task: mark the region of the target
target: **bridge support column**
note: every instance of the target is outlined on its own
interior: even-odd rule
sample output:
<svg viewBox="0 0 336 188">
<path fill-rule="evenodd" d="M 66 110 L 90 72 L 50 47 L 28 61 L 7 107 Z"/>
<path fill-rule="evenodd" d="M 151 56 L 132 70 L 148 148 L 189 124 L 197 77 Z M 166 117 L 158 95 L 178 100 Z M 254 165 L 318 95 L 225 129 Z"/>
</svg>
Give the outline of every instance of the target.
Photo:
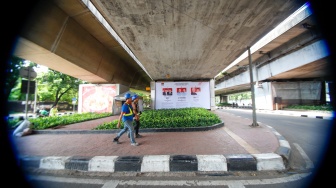
<svg viewBox="0 0 336 188">
<path fill-rule="evenodd" d="M 220 95 L 220 103 L 227 103 L 228 101 L 228 96 L 226 95 Z"/>
<path fill-rule="evenodd" d="M 214 79 L 211 79 L 210 82 L 210 105 L 211 111 L 216 110 L 215 94 L 215 84 Z"/>
<path fill-rule="evenodd" d="M 287 106 L 292 105 L 315 105 L 320 104 L 320 100 L 322 93 L 323 95 L 322 88 L 322 82 L 318 81 L 299 81 L 297 82 L 265 82 L 256 86 L 254 86 L 255 88 L 256 109 L 277 110 L 277 103 L 278 105 L 278 110 L 280 110 Z"/>
</svg>

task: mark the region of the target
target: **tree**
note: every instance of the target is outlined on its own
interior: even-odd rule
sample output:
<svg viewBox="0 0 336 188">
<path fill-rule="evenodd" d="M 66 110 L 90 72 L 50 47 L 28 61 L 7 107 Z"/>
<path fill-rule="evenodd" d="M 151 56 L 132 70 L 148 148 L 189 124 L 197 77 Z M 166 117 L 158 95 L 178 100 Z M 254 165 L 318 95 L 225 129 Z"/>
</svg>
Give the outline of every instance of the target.
<svg viewBox="0 0 336 188">
<path fill-rule="evenodd" d="M 39 73 L 39 71 L 35 80 L 38 86 L 37 90 L 39 101 L 54 101 L 55 106 L 62 98 L 62 101 L 71 102 L 73 97 L 78 97 L 78 90 L 79 84 L 86 83 L 86 82 L 80 80 L 59 72 L 50 69 L 45 73 Z M 4 93 L 7 100 L 25 100 L 26 95 L 21 93 L 21 83 L 20 68 L 29 66 L 32 67 L 37 67 L 40 65 L 15 56 L 12 56 L 8 62 L 6 72 L 6 76 Z M 29 94 L 29 100 L 34 100 L 34 94 Z"/>
<path fill-rule="evenodd" d="M 43 74 L 37 78 L 38 82 L 38 84 L 43 86 L 43 89 L 39 87 L 39 93 L 40 101 L 54 101 L 53 107 L 54 106 L 63 98 L 66 97 L 68 102 L 70 96 L 72 98 L 70 95 L 65 95 L 70 92 L 72 96 L 73 95 L 77 94 L 78 90 L 80 84 L 86 83 L 86 82 L 54 70 L 49 69 L 49 71 Z"/>
<path fill-rule="evenodd" d="M 237 102 L 238 101 L 249 99 L 251 99 L 251 92 L 249 91 L 250 92 L 245 92 L 233 94 L 232 93 L 229 97 L 229 99 Z"/>
<path fill-rule="evenodd" d="M 148 107 L 150 105 L 151 101 L 150 96 L 148 95 L 144 95 L 143 98 L 143 105 L 144 107 Z"/>
<path fill-rule="evenodd" d="M 21 88 L 22 82 L 21 84 L 22 78 L 19 77 L 17 80 L 16 85 L 15 87 L 11 89 L 11 92 L 8 98 L 9 101 L 15 101 L 20 100 L 22 101 L 26 99 L 26 95 L 25 93 L 21 93 Z M 29 95 L 30 98 L 33 96 Z"/>
<path fill-rule="evenodd" d="M 28 65 L 26 64 L 24 59 L 14 56 L 13 56 L 9 59 L 6 71 L 6 76 L 4 93 L 4 97 L 8 100 L 13 88 L 16 88 L 15 91 L 16 97 L 12 97 L 15 99 L 17 96 L 17 100 L 18 99 L 22 98 L 21 93 L 18 93 L 16 85 L 17 86 L 20 86 L 21 84 L 21 77 L 19 72 L 22 67 L 26 67 Z M 38 65 L 34 63 L 29 63 L 28 66 L 36 67 Z"/>
</svg>

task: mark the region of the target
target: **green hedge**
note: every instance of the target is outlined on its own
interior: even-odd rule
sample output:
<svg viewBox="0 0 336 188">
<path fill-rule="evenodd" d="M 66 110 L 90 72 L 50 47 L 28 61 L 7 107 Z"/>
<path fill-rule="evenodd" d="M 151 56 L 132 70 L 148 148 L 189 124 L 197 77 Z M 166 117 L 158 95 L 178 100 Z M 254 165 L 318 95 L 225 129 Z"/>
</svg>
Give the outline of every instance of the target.
<svg viewBox="0 0 336 188">
<path fill-rule="evenodd" d="M 34 129 L 37 130 L 41 130 L 50 128 L 55 127 L 61 125 L 65 125 L 77 123 L 86 121 L 96 119 L 107 117 L 112 115 L 112 113 L 81 113 L 77 114 L 70 115 L 56 116 L 47 117 L 35 118 L 31 118 L 28 120 L 32 123 L 34 123 Z"/>
<path fill-rule="evenodd" d="M 214 125 L 222 122 L 220 118 L 215 114 L 203 108 L 184 108 L 182 109 L 169 109 L 151 110 L 147 110 L 143 112 L 140 118 L 141 128 L 165 128 L 198 127 L 202 127 Z M 118 122 L 118 119 L 113 121 L 104 123 L 96 127 L 95 130 L 115 129 Z M 120 125 L 123 127 L 123 124 Z"/>
<path fill-rule="evenodd" d="M 291 109 L 302 110 L 306 110 L 323 111 L 333 111 L 333 107 L 330 105 L 292 105 L 285 107 L 285 109 L 289 109 L 289 110 Z"/>
<path fill-rule="evenodd" d="M 210 126 L 216 124 L 221 123 L 221 119 L 215 114 L 210 111 L 203 108 L 183 108 L 181 109 L 170 109 L 150 110 L 146 110 L 142 113 L 140 118 L 141 122 L 141 128 L 162 128 L 201 127 Z M 78 113 L 78 114 L 58 116 L 47 117 L 33 118 L 29 118 L 30 122 L 34 123 L 34 130 L 42 130 L 58 126 L 62 126 L 106 117 L 113 115 L 110 113 Z M 99 130 L 116 129 L 118 120 L 113 120 L 113 121 L 104 123 L 98 126 L 93 130 Z M 11 127 L 18 121 L 16 120 L 8 120 L 8 126 Z M 120 126 L 123 127 L 123 122 Z"/>
</svg>

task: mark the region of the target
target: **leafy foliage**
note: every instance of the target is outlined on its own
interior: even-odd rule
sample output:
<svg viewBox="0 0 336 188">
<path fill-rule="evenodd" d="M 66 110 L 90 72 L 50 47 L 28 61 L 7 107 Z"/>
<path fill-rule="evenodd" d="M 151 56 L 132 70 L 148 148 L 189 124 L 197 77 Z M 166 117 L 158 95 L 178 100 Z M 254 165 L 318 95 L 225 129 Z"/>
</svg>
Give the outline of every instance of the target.
<svg viewBox="0 0 336 188">
<path fill-rule="evenodd" d="M 303 110 L 308 110 L 323 111 L 333 111 L 333 107 L 330 105 L 289 105 L 291 106 L 287 106 L 286 109 L 290 109 Z"/>
<path fill-rule="evenodd" d="M 37 96 L 39 101 L 54 101 L 55 106 L 59 101 L 72 102 L 72 98 L 74 97 L 78 98 L 78 90 L 79 84 L 87 83 L 86 82 L 54 70 L 49 69 L 47 73 L 38 73 L 35 80 L 37 83 Z M 21 81 L 22 79 L 19 72 L 22 67 L 30 66 L 31 67 L 36 67 L 41 66 L 35 63 L 30 62 L 15 56 L 12 56 L 8 63 L 6 71 L 6 78 L 5 97 L 9 100 L 25 100 L 26 94 L 21 94 Z M 29 94 L 29 100 L 34 100 L 34 94 Z"/>
<path fill-rule="evenodd" d="M 252 93 L 249 91 L 247 92 L 245 92 L 233 94 L 229 95 L 229 99 L 231 100 L 238 101 L 246 99 L 251 99 L 252 97 L 251 98 Z"/>
<path fill-rule="evenodd" d="M 223 106 L 230 107 L 233 105 L 230 103 L 219 103 L 215 105 L 219 106 Z"/>
<path fill-rule="evenodd" d="M 22 86 L 21 79 L 22 81 L 21 77 L 19 77 L 16 82 L 16 85 L 11 89 L 11 93 L 9 95 L 8 100 L 24 100 L 26 99 L 26 95 L 25 93 L 21 93 L 21 84 Z M 33 98 L 32 97 L 31 93 L 29 96 L 29 99 Z"/>
<path fill-rule="evenodd" d="M 114 120 L 110 122 L 105 122 L 101 124 L 95 128 L 93 129 L 96 130 L 104 130 L 113 129 L 117 129 L 117 126 L 118 120 Z M 124 123 L 122 121 L 120 124 L 121 129 L 122 128 L 124 127 Z"/>
<path fill-rule="evenodd" d="M 27 66 L 27 63 L 26 65 L 25 60 L 15 56 L 12 56 L 8 62 L 7 64 L 5 85 L 4 92 L 5 93 L 4 96 L 6 99 L 15 100 L 20 100 L 24 97 L 23 96 L 20 91 L 21 86 L 21 82 L 20 69 Z M 29 63 L 28 66 L 34 67 L 38 66 L 34 63 Z M 13 89 L 14 89 L 13 94 L 11 94 L 12 90 Z"/>
<path fill-rule="evenodd" d="M 50 128 L 55 127 L 61 125 L 65 125 L 77 123 L 90 120 L 97 119 L 110 116 L 113 114 L 109 113 L 94 113 L 88 112 L 90 113 L 84 113 L 71 115 L 61 116 L 54 116 L 39 118 L 31 118 L 28 120 L 32 123 L 34 123 L 34 129 L 37 130 L 41 130 Z"/>
<path fill-rule="evenodd" d="M 221 123 L 221 119 L 215 114 L 203 108 L 184 108 L 182 109 L 171 109 L 149 110 L 145 110 L 141 115 L 141 128 L 173 128 L 196 127 L 203 127 L 210 126 L 216 124 Z M 93 113 L 91 112 L 87 113 L 59 116 L 55 116 L 39 118 L 29 118 L 29 122 L 34 123 L 34 130 L 42 130 L 52 128 L 57 126 L 61 126 L 97 119 L 107 117 L 113 115 L 110 113 Z M 100 130 L 117 129 L 118 120 L 114 120 L 112 121 L 103 123 L 97 126 L 94 130 Z M 17 120 L 8 120 L 8 125 L 11 129 L 17 122 Z M 121 127 L 125 126 L 121 121 Z"/>
<path fill-rule="evenodd" d="M 79 98 L 78 97 L 78 89 L 80 84 L 85 83 L 84 81 L 78 79 L 54 70 L 49 69 L 48 73 L 44 73 L 37 78 L 38 82 L 39 98 L 40 101 L 55 101 L 54 104 L 55 106 L 62 98 L 62 102 L 63 101 L 71 102 L 73 97 Z"/>
<path fill-rule="evenodd" d="M 147 110 L 143 112 L 140 119 L 141 123 L 141 128 L 170 128 L 193 127 L 202 127 L 209 126 L 220 123 L 221 119 L 215 114 L 203 108 L 185 108 L 181 109 L 169 109 L 151 110 Z M 102 124 L 96 127 L 95 130 L 115 129 L 117 124 L 118 120 L 114 120 L 114 121 Z"/>
</svg>

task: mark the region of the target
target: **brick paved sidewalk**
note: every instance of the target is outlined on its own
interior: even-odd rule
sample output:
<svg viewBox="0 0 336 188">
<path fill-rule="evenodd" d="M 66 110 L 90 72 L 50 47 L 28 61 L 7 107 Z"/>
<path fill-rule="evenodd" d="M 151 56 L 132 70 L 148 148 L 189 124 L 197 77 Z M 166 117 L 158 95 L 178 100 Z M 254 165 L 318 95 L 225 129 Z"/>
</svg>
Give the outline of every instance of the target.
<svg viewBox="0 0 336 188">
<path fill-rule="evenodd" d="M 15 137 L 13 140 L 19 155 L 48 156 L 101 156 L 156 155 L 203 155 L 226 154 L 247 154 L 252 152 L 269 153 L 276 151 L 279 143 L 273 132 L 266 125 L 261 125 L 256 128 L 249 127 L 252 121 L 244 118 L 238 117 L 226 112 L 217 110 L 213 112 L 218 114 L 224 122 L 224 127 L 218 128 L 214 130 L 195 132 L 153 132 L 141 133 L 144 137 L 136 139 L 140 145 L 136 147 L 130 145 L 130 141 L 125 133 L 120 139 L 121 144 L 112 143 L 112 139 L 117 135 L 115 134 L 37 134 L 21 137 Z M 86 130 L 91 129 L 100 124 L 118 118 L 118 115 L 105 118 L 69 125 L 60 129 L 65 130 Z"/>
</svg>

